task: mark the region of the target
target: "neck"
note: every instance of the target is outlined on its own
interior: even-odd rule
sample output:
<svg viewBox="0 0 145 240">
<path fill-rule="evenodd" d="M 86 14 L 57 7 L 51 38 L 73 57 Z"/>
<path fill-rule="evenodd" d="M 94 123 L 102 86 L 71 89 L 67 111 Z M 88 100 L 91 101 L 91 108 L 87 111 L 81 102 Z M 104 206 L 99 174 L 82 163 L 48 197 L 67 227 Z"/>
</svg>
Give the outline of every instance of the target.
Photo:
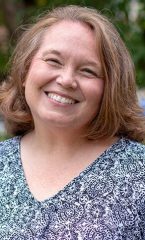
<svg viewBox="0 0 145 240">
<path fill-rule="evenodd" d="M 70 133 L 66 130 L 60 131 L 55 131 L 55 132 L 51 130 L 46 132 L 46 128 L 44 132 L 36 130 L 24 136 L 21 143 L 22 148 L 21 151 L 25 157 L 25 159 L 29 159 L 36 164 L 43 166 L 42 165 L 46 167 L 51 165 L 59 167 L 64 166 L 67 164 L 78 164 L 78 162 L 88 162 L 90 159 L 93 160 L 118 139 L 116 138 L 107 139 L 105 140 L 101 139 L 94 141 L 86 138 L 80 137 L 80 134 L 74 134 L 74 131 Z"/>
<path fill-rule="evenodd" d="M 87 138 L 81 136 L 83 135 L 78 132 L 73 130 L 61 129 L 57 129 L 57 131 L 53 129 L 49 129 L 49 131 L 46 131 L 46 128 L 43 132 L 42 129 L 38 129 L 28 134 L 23 138 L 25 138 L 29 141 L 31 145 L 37 147 L 42 151 L 46 153 L 49 152 L 49 154 L 55 152 L 55 153 L 60 151 L 62 154 L 62 151 L 69 152 L 75 151 L 86 144 L 90 142 Z"/>
</svg>

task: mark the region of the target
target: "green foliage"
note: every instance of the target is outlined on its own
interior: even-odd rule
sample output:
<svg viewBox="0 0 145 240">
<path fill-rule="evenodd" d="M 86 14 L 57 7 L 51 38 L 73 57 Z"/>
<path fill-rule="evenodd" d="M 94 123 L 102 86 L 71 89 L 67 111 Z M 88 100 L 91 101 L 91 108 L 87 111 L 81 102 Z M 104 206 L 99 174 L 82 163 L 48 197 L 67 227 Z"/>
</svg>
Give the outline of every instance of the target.
<svg viewBox="0 0 145 240">
<path fill-rule="evenodd" d="M 5 134 L 0 134 L 0 141 L 3 141 L 9 138 L 10 137 Z"/>
<path fill-rule="evenodd" d="M 4 53 L 0 51 L 0 67 L 1 65 L 0 70 L 0 76 L 5 77 L 7 73 L 7 69 L 8 71 L 7 66 L 7 65 L 9 58 L 9 54 L 8 53 Z"/>
</svg>

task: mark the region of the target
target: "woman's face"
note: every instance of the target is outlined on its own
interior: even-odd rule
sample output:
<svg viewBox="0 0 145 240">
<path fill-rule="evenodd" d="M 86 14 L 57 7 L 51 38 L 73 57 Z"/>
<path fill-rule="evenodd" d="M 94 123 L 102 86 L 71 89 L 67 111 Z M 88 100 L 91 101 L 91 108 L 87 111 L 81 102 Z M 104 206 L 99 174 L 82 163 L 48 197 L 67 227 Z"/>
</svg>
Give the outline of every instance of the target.
<svg viewBox="0 0 145 240">
<path fill-rule="evenodd" d="M 39 124 L 46 124 L 52 128 L 53 126 L 58 127 L 70 128 L 80 130 L 85 130 L 89 122 L 93 120 L 99 110 L 103 92 L 104 83 L 102 77 L 102 71 L 94 32 L 86 25 L 78 22 L 62 21 L 51 26 L 46 32 L 40 47 L 33 59 L 25 81 L 25 93 L 27 104 L 29 105 L 34 121 L 35 126 Z"/>
</svg>

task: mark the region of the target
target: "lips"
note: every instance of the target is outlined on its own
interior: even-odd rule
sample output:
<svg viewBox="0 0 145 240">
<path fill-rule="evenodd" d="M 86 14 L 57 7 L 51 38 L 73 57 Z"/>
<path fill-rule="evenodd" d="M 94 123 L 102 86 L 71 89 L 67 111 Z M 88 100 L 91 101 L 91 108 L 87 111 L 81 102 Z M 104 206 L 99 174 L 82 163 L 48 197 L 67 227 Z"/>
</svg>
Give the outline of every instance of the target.
<svg viewBox="0 0 145 240">
<path fill-rule="evenodd" d="M 60 103 L 67 104 L 73 104 L 77 103 L 77 101 L 69 97 L 58 95 L 60 94 L 49 92 L 45 92 L 45 94 L 46 94 L 48 98 Z"/>
</svg>

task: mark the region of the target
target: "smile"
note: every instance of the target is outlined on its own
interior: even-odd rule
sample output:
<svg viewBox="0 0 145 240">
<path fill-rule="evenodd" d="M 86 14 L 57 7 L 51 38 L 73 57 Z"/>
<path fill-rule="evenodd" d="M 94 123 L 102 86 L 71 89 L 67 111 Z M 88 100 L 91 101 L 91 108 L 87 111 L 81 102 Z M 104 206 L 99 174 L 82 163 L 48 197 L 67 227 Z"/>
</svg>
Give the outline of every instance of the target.
<svg viewBox="0 0 145 240">
<path fill-rule="evenodd" d="M 73 99 L 71 99 L 69 98 L 63 97 L 55 93 L 56 94 L 53 93 L 45 92 L 48 98 L 49 98 L 60 103 L 67 104 L 74 104 L 77 102 Z"/>
</svg>

